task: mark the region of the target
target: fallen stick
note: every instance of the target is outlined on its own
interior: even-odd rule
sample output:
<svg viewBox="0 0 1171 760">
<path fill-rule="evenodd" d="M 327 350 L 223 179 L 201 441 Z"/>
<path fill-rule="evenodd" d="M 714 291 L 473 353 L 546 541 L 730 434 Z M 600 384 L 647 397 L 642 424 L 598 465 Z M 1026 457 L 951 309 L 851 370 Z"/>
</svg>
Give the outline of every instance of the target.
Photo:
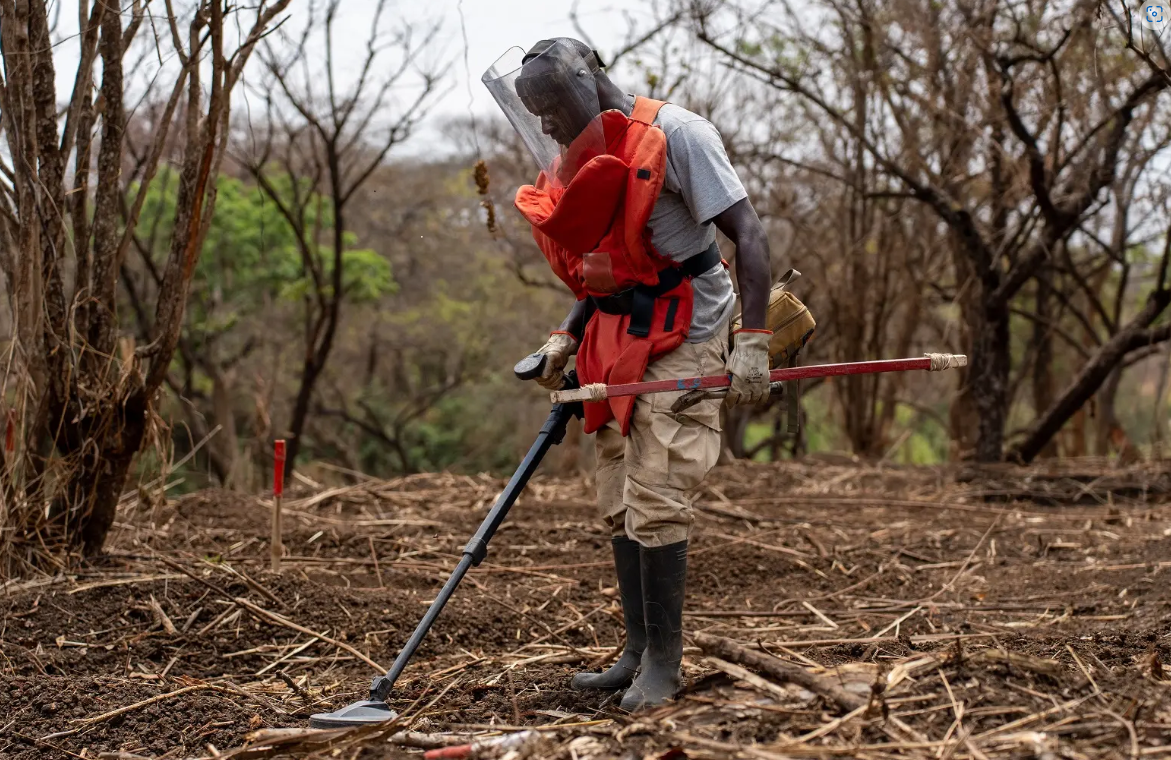
<svg viewBox="0 0 1171 760">
<path fill-rule="evenodd" d="M 195 633 L 197 637 L 201 637 L 217 627 L 222 623 L 231 619 L 240 614 L 239 606 L 233 603 L 228 606 L 224 611 L 209 623 Z"/>
<path fill-rule="evenodd" d="M 248 692 L 230 681 L 224 682 L 224 688 L 263 705 L 279 715 L 288 715 L 289 713 L 276 705 L 262 695 Z"/>
<path fill-rule="evenodd" d="M 967 356 L 935 353 L 916 358 L 842 363 L 773 369 L 769 376 L 770 383 L 825 377 L 919 370 L 938 371 L 967 365 Z M 602 401 L 609 398 L 666 392 L 703 390 L 731 387 L 730 374 L 608 385 L 601 383 L 588 384 L 573 390 L 553 391 L 550 397 L 553 403 L 566 403 L 584 401 Z"/>
<path fill-rule="evenodd" d="M 865 712 L 868 706 L 864 704 L 845 715 L 825 724 L 819 728 L 797 737 L 792 740 L 779 745 L 779 749 L 786 749 L 806 744 L 811 741 L 826 735 L 836 730 L 842 725 Z"/>
<path fill-rule="evenodd" d="M 1002 665 L 1008 668 L 1017 668 L 1049 677 L 1055 680 L 1059 679 L 1063 673 L 1063 668 L 1057 660 L 1041 658 L 997 648 L 989 648 L 977 652 L 968 656 L 968 662 L 975 663 Z M 1100 692 L 1092 679 L 1088 677 L 1088 673 L 1083 672 L 1085 679 L 1079 686 L 1088 684 L 1095 687 L 1095 697 Z"/>
<path fill-rule="evenodd" d="M 769 647 L 780 647 L 795 648 L 877 643 L 899 641 L 898 637 L 891 636 L 877 637 L 800 640 L 766 642 Z M 966 640 L 980 638 L 992 638 L 1005 635 L 999 632 L 993 633 L 948 634 L 931 634 L 909 637 L 913 644 L 943 641 L 952 641 L 957 639 Z M 756 649 L 756 645 L 750 648 Z"/>
<path fill-rule="evenodd" d="M 220 686 L 213 684 L 199 684 L 181 688 L 174 691 L 152 697 L 145 700 L 92 717 L 78 720 L 79 727 L 66 731 L 56 733 L 41 737 L 40 742 L 72 735 L 87 727 L 153 704 L 187 693 L 203 690 L 223 690 Z"/>
<path fill-rule="evenodd" d="M 290 688 L 293 691 L 306 707 L 312 707 L 313 701 L 308 693 L 290 676 L 283 670 L 277 672 L 277 674 Z"/>
<path fill-rule="evenodd" d="M 105 588 L 174 579 L 178 579 L 179 576 L 168 574 L 153 575 L 94 582 L 78 586 L 66 592 L 69 596 L 75 594 L 100 588 Z M 51 581 L 66 579 L 49 579 Z M 27 588 L 36 587 L 30 584 Z"/>
<path fill-rule="evenodd" d="M 256 672 L 254 676 L 261 676 L 269 670 L 299 654 L 315 643 L 320 639 L 312 638 L 310 640 L 277 659 Z M 282 672 L 277 674 L 285 677 Z"/>
<path fill-rule="evenodd" d="M 751 650 L 737 643 L 725 638 L 698 632 L 692 635 L 693 640 L 707 655 L 715 655 L 725 660 L 756 669 L 784 682 L 794 683 L 826 698 L 847 711 L 854 711 L 865 707 L 867 703 L 863 698 L 848 692 L 825 678 L 811 673 L 801 667 L 785 663 L 770 655 Z"/>
<path fill-rule="evenodd" d="M 530 730 L 498 737 L 486 738 L 466 744 L 450 745 L 440 748 L 432 749 L 424 753 L 425 760 L 458 760 L 466 758 L 483 756 L 487 750 L 495 754 L 512 750 L 508 755 L 518 755 L 525 749 L 532 749 L 539 741 L 539 735 L 536 731 Z M 530 752 L 523 752 L 526 756 Z"/>
<path fill-rule="evenodd" d="M 742 667 L 716 657 L 709 657 L 705 659 L 705 663 L 731 677 L 744 682 L 763 692 L 783 700 L 791 699 L 791 695 L 778 685 L 753 673 Z"/>
<path fill-rule="evenodd" d="M 851 744 L 843 746 L 817 745 L 802 747 L 794 744 L 774 745 L 784 747 L 784 754 L 778 754 L 764 749 L 758 745 L 739 745 L 721 742 L 693 735 L 685 731 L 676 735 L 685 743 L 691 743 L 722 752 L 721 756 L 732 757 L 738 752 L 763 759 L 790 760 L 794 757 L 826 757 L 838 755 L 859 756 L 859 753 L 870 751 L 890 753 L 897 750 L 902 751 L 917 749 L 936 749 L 944 743 L 939 741 L 917 742 L 891 742 L 867 744 Z"/>
<path fill-rule="evenodd" d="M 412 731 L 401 731 L 390 736 L 387 741 L 392 745 L 427 750 L 453 746 L 476 739 L 477 735 L 461 734 L 431 733 L 424 733 Z"/>
<path fill-rule="evenodd" d="M 245 573 L 234 568 L 230 565 L 223 562 L 213 565 L 209 562 L 207 563 L 213 567 L 234 576 L 251 588 L 267 598 L 279 607 L 286 607 L 286 603 L 268 589 Z"/>
<path fill-rule="evenodd" d="M 718 741 L 691 734 L 687 730 L 676 734 L 685 745 L 689 743 L 717 752 L 717 756 L 730 757 L 737 757 L 744 755 L 761 760 L 790 760 L 792 756 L 788 754 L 778 754 L 754 745 L 742 745 Z M 818 750 L 827 749 L 818 746 Z"/>
<path fill-rule="evenodd" d="M 385 673 L 387 669 L 370 658 L 352 646 L 315 632 L 268 610 L 262 608 L 245 599 L 237 597 L 234 602 L 256 615 L 271 622 L 316 638 L 324 642 L 344 650 L 354 655 L 381 673 Z"/>
<path fill-rule="evenodd" d="M 149 598 L 149 606 L 154 613 L 158 622 L 166 633 L 170 635 L 175 635 L 177 630 L 172 622 L 152 593 Z"/>
<path fill-rule="evenodd" d="M 982 740 L 1003 732 L 1019 728 L 1058 713 L 1073 709 L 1097 695 L 1090 695 L 1073 699 L 1045 710 L 1008 723 L 990 729 L 969 738 L 973 740 Z M 1075 713 L 1074 718 L 1079 717 Z"/>
<path fill-rule="evenodd" d="M 166 565 L 176 570 L 213 591 L 219 594 L 226 599 L 233 598 L 227 590 L 212 582 L 199 576 L 191 570 L 172 560 L 164 556 L 158 556 L 157 559 Z"/>
<path fill-rule="evenodd" d="M 892 623 L 877 633 L 873 638 L 880 639 L 892 629 L 898 629 L 899 626 L 909 618 L 922 610 L 922 606 L 917 606 L 910 611 L 900 617 Z M 898 638 L 896 630 L 896 639 Z"/>
</svg>

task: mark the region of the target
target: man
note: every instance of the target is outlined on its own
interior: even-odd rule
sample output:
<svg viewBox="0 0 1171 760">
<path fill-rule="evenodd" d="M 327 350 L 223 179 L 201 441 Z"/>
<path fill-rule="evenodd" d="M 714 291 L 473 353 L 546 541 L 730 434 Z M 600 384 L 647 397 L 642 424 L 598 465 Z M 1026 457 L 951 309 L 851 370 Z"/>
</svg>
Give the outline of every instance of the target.
<svg viewBox="0 0 1171 760">
<path fill-rule="evenodd" d="M 516 202 L 553 269 L 579 297 L 567 318 L 538 351 L 547 357 L 540 385 L 557 390 L 570 355 L 578 354 L 577 369 L 583 383 L 626 382 L 731 373 L 730 404 L 756 404 L 768 396 L 768 330 L 764 329 L 770 279 L 767 237 L 712 123 L 680 107 L 628 95 L 608 78 L 597 53 L 579 40 L 558 38 L 539 42 L 523 56 L 523 66 L 510 82 L 528 114 L 512 112 L 496 89 L 492 92 L 545 168 L 535 186 L 521 187 Z M 610 533 L 627 634 L 626 648 L 615 664 L 603 673 L 580 673 L 572 679 L 574 689 L 627 689 L 620 706 L 631 711 L 662 704 L 675 696 L 681 684 L 682 612 L 693 494 L 717 460 L 721 449 L 720 399 L 707 400 L 677 415 L 669 410 L 678 393 L 586 403 L 586 432 L 596 432 L 598 506 Z M 744 329 L 738 331 L 729 357 L 727 331 L 736 304 L 731 278 L 715 244 L 717 228 L 735 244 Z"/>
</svg>

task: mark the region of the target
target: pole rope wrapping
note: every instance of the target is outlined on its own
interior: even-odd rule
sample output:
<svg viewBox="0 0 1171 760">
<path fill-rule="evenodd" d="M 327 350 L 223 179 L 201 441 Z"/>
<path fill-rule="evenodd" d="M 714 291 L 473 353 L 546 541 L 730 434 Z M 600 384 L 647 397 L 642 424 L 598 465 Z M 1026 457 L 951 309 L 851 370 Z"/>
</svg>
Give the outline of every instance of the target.
<svg viewBox="0 0 1171 760">
<path fill-rule="evenodd" d="M 582 386 L 582 390 L 588 391 L 589 395 L 588 401 L 595 402 L 599 402 L 607 400 L 608 396 L 607 391 L 607 387 L 605 383 L 595 383 Z"/>
<path fill-rule="evenodd" d="M 933 372 L 963 367 L 967 366 L 966 356 L 962 355 L 955 355 L 947 353 L 926 353 L 925 357 L 929 359 L 931 363 L 929 370 Z"/>
</svg>

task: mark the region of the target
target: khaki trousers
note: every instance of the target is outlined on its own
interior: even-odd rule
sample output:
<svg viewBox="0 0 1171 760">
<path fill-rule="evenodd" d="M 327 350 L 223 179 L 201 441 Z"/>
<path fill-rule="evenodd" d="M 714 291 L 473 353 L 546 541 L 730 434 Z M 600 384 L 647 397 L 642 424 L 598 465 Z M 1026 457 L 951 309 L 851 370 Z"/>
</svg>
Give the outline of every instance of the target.
<svg viewBox="0 0 1171 760">
<path fill-rule="evenodd" d="M 709 399 L 675 415 L 669 408 L 683 391 L 645 395 L 636 398 L 629 435 L 623 439 L 617 421 L 613 420 L 596 433 L 596 484 L 599 509 L 613 537 L 625 535 L 646 547 L 660 547 L 688 539 L 690 533 L 694 493 L 717 462 L 721 448 L 720 399 Z M 643 379 L 648 381 L 725 373 L 727 354 L 726 330 L 720 330 L 714 338 L 702 343 L 686 343 L 649 365 Z"/>
</svg>

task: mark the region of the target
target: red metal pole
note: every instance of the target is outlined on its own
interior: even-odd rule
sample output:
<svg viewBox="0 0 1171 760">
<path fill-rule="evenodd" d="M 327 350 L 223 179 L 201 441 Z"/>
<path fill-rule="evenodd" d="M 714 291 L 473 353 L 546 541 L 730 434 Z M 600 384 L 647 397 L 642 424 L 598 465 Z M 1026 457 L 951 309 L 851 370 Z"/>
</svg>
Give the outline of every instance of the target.
<svg viewBox="0 0 1171 760">
<path fill-rule="evenodd" d="M 918 358 L 842 363 L 775 369 L 770 372 L 770 382 L 787 381 L 822 377 L 904 371 L 942 369 L 966 365 L 966 358 L 962 355 L 934 354 Z M 551 396 L 553 403 L 584 401 L 599 401 L 607 398 L 665 392 L 721 388 L 730 386 L 730 375 L 718 375 L 612 385 L 595 384 L 568 391 L 554 391 Z"/>
<path fill-rule="evenodd" d="M 280 565 L 283 552 L 282 529 L 282 504 L 284 477 L 284 472 L 286 457 L 285 440 L 275 440 L 274 445 L 274 466 L 273 489 L 274 498 L 272 512 L 271 541 L 271 570 L 275 573 L 280 572 Z"/>
</svg>

